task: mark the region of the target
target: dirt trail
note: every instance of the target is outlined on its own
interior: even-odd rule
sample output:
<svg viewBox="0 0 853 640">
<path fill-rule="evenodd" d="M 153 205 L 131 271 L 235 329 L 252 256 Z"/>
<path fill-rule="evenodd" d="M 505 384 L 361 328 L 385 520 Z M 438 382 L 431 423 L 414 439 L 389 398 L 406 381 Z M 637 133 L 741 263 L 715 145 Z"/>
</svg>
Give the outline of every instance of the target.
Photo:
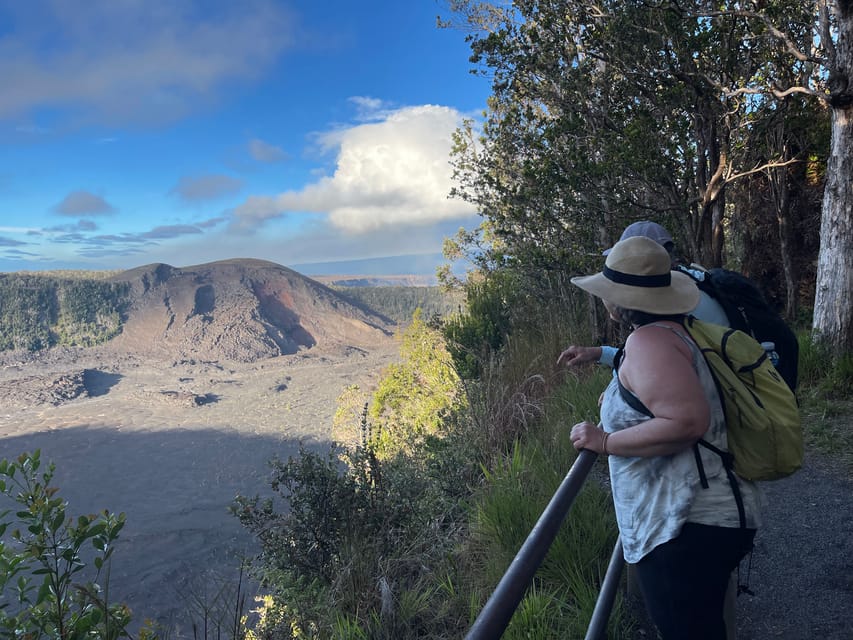
<svg viewBox="0 0 853 640">
<path fill-rule="evenodd" d="M 738 599 L 738 640 L 849 640 L 853 635 L 853 486 L 845 471 L 836 464 L 816 454 L 807 454 L 803 469 L 788 478 L 763 484 L 767 499 L 764 513 L 764 524 L 757 536 L 749 584 L 754 595 L 743 594 Z"/>
</svg>

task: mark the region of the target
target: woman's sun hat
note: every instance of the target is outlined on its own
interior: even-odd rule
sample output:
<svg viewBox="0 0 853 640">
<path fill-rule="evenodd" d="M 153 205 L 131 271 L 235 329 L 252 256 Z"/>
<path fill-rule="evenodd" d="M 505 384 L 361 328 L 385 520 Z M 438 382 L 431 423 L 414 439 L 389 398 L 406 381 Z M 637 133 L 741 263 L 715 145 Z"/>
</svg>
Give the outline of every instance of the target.
<svg viewBox="0 0 853 640">
<path fill-rule="evenodd" d="M 699 301 L 699 291 L 693 279 L 682 273 L 670 270 L 671 263 L 668 251 L 654 240 L 643 236 L 636 236 L 617 242 L 608 254 L 603 271 L 597 274 L 572 278 L 571 282 L 585 291 L 623 308 L 661 315 L 684 314 L 694 310 Z"/>
</svg>

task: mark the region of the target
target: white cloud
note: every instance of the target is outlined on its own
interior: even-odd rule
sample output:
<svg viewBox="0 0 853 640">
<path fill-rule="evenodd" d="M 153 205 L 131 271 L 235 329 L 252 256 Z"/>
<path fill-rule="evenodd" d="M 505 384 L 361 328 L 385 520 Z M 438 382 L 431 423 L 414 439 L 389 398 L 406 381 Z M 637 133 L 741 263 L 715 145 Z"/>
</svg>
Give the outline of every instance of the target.
<svg viewBox="0 0 853 640">
<path fill-rule="evenodd" d="M 473 206 L 459 200 L 447 198 L 452 186 L 452 170 L 449 163 L 453 132 L 461 124 L 462 114 L 449 107 L 427 105 L 402 108 L 386 114 L 383 120 L 332 131 L 319 137 L 320 145 L 337 150 L 336 170 L 332 176 L 326 176 L 298 191 L 289 191 L 273 196 L 252 196 L 234 210 L 232 228 L 248 230 L 291 212 L 310 212 L 326 214 L 335 227 L 355 234 L 393 225 L 427 225 L 442 221 L 466 218 L 474 213 Z"/>
<path fill-rule="evenodd" d="M 158 121 L 173 119 L 188 111 L 196 99 L 215 97 L 228 81 L 252 79 L 268 67 L 291 41 L 291 21 L 280 3 L 269 0 L 252 0 L 236 3 L 198 1 L 174 3 L 169 0 L 85 0 L 33 0 L 6 4 L 4 29 L 0 39 L 0 75 L 4 80 L 4 89 L 0 94 L 0 118 L 16 117 L 41 107 L 74 109 L 77 117 L 114 122 Z"/>
</svg>

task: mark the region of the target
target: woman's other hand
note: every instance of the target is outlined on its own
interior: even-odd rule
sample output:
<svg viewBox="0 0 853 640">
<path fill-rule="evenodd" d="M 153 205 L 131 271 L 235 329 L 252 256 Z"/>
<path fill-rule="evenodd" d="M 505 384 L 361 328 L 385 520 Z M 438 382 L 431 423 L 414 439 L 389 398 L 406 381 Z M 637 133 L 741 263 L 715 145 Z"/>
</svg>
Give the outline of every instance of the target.
<svg viewBox="0 0 853 640">
<path fill-rule="evenodd" d="M 559 356 L 557 361 L 557 365 L 565 364 L 568 367 L 573 367 L 589 363 L 593 363 L 599 361 L 602 355 L 602 349 L 600 346 L 596 347 L 590 347 L 571 345 L 564 350 Z"/>
</svg>

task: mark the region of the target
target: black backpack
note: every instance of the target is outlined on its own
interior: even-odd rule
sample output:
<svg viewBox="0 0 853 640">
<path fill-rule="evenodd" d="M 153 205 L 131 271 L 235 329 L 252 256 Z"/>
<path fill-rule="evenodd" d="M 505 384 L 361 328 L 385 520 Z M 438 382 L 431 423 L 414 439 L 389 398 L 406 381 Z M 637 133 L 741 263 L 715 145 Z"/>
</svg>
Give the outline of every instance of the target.
<svg viewBox="0 0 853 640">
<path fill-rule="evenodd" d="M 735 271 L 719 268 L 702 271 L 693 268 L 687 269 L 678 269 L 693 278 L 699 288 L 717 301 L 723 308 L 732 328 L 740 330 L 750 335 L 759 342 L 773 342 L 778 355 L 777 370 L 793 392 L 797 387 L 799 343 L 795 334 L 766 300 L 760 289 L 749 278 Z"/>
</svg>

